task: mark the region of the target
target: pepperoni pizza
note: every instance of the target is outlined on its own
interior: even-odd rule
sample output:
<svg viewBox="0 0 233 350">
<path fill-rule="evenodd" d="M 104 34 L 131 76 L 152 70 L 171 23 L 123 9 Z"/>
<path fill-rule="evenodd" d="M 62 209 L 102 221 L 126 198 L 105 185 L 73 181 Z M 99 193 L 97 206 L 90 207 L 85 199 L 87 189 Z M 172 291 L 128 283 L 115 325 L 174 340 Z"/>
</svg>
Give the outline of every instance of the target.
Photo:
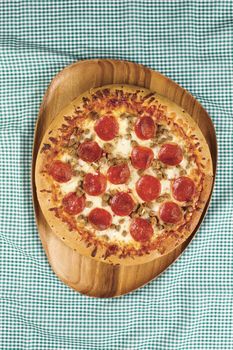
<svg viewBox="0 0 233 350">
<path fill-rule="evenodd" d="M 38 154 L 36 166 L 36 183 L 38 199 L 45 217 L 54 232 L 71 247 L 86 255 L 112 263 L 133 264 L 151 260 L 172 250 L 189 236 L 195 228 L 211 192 L 212 184 L 212 164 L 209 148 L 198 126 L 186 112 L 169 100 L 149 90 L 133 86 L 112 85 L 90 90 L 79 97 L 63 110 L 51 124 L 44 137 Z"/>
</svg>

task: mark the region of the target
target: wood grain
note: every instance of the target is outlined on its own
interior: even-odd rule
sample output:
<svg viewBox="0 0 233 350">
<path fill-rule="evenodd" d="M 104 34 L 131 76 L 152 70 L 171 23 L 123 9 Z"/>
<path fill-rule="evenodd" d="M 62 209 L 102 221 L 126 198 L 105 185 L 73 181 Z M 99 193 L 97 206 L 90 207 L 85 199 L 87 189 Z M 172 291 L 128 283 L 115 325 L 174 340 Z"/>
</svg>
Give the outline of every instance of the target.
<svg viewBox="0 0 233 350">
<path fill-rule="evenodd" d="M 79 95 L 92 87 L 102 86 L 108 84 L 129 84 L 141 86 L 157 92 L 173 101 L 186 110 L 198 124 L 210 147 L 214 173 L 216 172 L 217 152 L 217 145 L 214 127 L 207 113 L 196 99 L 184 89 L 166 77 L 141 65 L 126 61 L 110 60 L 106 59 L 100 60 L 96 59 L 77 62 L 61 71 L 52 81 L 45 95 L 41 106 L 35 131 L 32 165 L 32 185 L 35 214 L 40 237 L 49 261 L 54 271 L 61 280 L 72 288 L 86 295 L 97 297 L 113 297 L 128 293 L 142 286 L 159 275 L 172 263 L 179 257 L 194 236 L 203 219 L 208 206 L 208 202 L 198 226 L 192 236 L 184 243 L 178 247 L 174 251 L 151 262 L 134 266 L 116 266 L 97 261 L 81 255 L 68 247 L 52 232 L 41 212 L 36 195 L 34 176 L 35 162 L 41 139 L 51 122 L 61 110 Z"/>
</svg>

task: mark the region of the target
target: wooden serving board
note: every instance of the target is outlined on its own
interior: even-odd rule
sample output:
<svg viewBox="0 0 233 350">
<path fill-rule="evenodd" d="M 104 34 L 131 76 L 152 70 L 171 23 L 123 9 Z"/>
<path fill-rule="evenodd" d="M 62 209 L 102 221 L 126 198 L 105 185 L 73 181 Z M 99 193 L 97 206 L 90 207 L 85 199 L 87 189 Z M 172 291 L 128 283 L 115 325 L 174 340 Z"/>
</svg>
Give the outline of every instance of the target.
<svg viewBox="0 0 233 350">
<path fill-rule="evenodd" d="M 91 258 L 81 255 L 64 244 L 52 231 L 48 225 L 41 211 L 36 194 L 34 176 L 36 156 L 44 133 L 52 121 L 60 111 L 82 93 L 91 88 L 111 84 L 131 84 L 147 88 L 169 98 L 188 112 L 198 124 L 204 135 L 210 148 L 212 156 L 214 175 L 216 171 L 217 151 L 217 145 L 214 127 L 207 113 L 194 97 L 174 82 L 166 77 L 141 65 L 126 61 L 103 59 L 96 59 L 77 62 L 63 69 L 52 81 L 45 95 L 40 109 L 34 137 L 34 146 L 32 164 L 32 185 L 35 214 L 41 241 L 53 270 L 62 281 L 72 288 L 88 296 L 101 297 L 113 297 L 128 293 L 146 284 L 168 268 L 181 254 L 194 236 L 203 219 L 208 206 L 208 202 L 198 226 L 189 239 L 170 253 L 147 263 L 130 266 L 113 265 L 97 261 Z"/>
</svg>

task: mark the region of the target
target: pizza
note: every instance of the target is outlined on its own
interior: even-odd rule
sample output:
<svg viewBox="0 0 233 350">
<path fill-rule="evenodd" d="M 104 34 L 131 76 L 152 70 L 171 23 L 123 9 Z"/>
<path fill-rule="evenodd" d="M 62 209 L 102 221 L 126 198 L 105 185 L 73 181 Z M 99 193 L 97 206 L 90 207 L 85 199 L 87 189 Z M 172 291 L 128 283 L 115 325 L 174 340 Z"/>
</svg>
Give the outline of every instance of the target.
<svg viewBox="0 0 233 350">
<path fill-rule="evenodd" d="M 114 264 L 134 264 L 146 262 L 165 254 L 172 250 L 188 238 L 197 225 L 211 192 L 213 174 L 211 157 L 208 145 L 198 126 L 188 113 L 172 102 L 154 92 L 140 87 L 127 85 L 110 85 L 92 89 L 79 96 L 54 119 L 44 136 L 38 154 L 36 164 L 36 185 L 38 199 L 43 213 L 51 228 L 67 245 L 85 255 Z"/>
</svg>

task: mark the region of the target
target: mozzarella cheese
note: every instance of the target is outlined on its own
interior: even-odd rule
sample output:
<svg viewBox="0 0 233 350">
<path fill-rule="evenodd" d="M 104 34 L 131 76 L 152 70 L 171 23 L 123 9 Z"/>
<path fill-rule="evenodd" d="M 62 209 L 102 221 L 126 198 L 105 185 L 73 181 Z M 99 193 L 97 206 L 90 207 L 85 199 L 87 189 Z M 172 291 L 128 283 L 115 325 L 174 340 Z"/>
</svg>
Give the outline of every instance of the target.
<svg viewBox="0 0 233 350">
<path fill-rule="evenodd" d="M 168 179 L 170 180 L 175 178 L 179 177 L 180 171 L 178 168 L 174 167 L 168 167 L 165 171 L 166 174 Z"/>
<path fill-rule="evenodd" d="M 67 193 L 76 191 L 78 185 L 78 181 L 81 179 L 78 177 L 73 176 L 70 181 L 69 181 L 65 183 L 61 183 L 60 186 L 61 191 L 65 194 L 67 194 Z"/>
<path fill-rule="evenodd" d="M 130 140 L 128 140 L 123 138 L 119 138 L 114 146 L 114 152 L 116 156 L 119 156 L 124 158 L 128 158 L 130 155 L 132 147 L 131 144 Z"/>
</svg>

